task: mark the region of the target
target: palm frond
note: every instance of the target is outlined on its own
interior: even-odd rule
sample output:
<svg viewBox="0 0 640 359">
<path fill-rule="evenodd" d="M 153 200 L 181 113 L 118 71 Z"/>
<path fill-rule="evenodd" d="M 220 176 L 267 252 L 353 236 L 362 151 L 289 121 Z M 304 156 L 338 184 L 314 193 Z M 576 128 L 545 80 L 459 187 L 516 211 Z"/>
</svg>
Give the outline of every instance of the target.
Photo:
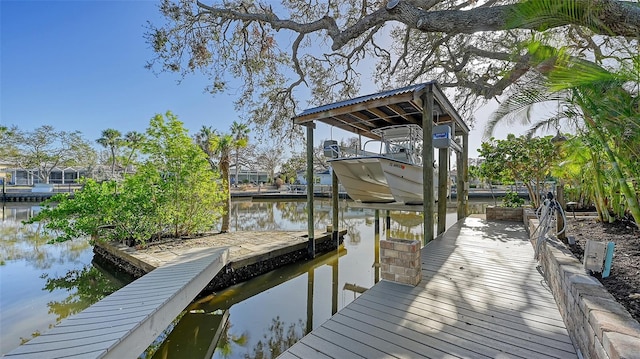
<svg viewBox="0 0 640 359">
<path fill-rule="evenodd" d="M 602 5 L 593 4 L 592 2 L 581 0 L 531 0 L 518 3 L 507 21 L 507 28 L 530 28 L 542 31 L 555 27 L 564 25 L 568 23 L 577 24 L 593 29 L 601 29 L 606 28 L 598 16 L 602 9 Z"/>
<path fill-rule="evenodd" d="M 550 91 L 560 91 L 572 88 L 592 87 L 596 86 L 599 87 L 605 92 L 607 88 L 620 87 L 627 81 L 617 72 L 611 72 L 592 62 L 576 58 L 572 58 L 561 61 L 557 61 L 555 69 L 548 76 L 548 83 Z"/>
<path fill-rule="evenodd" d="M 548 131 L 558 127 L 560 120 L 564 119 L 564 116 L 561 114 L 557 114 L 549 118 L 537 122 L 532 126 L 525 132 L 525 137 L 530 138 L 534 136 L 536 132 L 541 131 L 539 130 Z"/>
<path fill-rule="evenodd" d="M 524 125 L 530 125 L 533 106 L 548 102 L 552 102 L 563 101 L 565 97 L 563 93 L 551 93 L 544 86 L 538 87 L 523 88 L 509 96 L 490 117 L 485 127 L 483 138 L 487 139 L 491 137 L 495 129 L 500 123 L 513 124 L 518 122 Z"/>
</svg>

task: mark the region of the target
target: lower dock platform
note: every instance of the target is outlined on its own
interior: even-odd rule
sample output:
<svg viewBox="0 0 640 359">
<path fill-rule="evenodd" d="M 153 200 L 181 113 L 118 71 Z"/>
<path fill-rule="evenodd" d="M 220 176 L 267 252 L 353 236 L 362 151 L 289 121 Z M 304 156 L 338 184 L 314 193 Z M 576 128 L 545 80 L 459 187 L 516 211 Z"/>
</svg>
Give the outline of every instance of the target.
<svg viewBox="0 0 640 359">
<path fill-rule="evenodd" d="M 5 355 L 7 359 L 78 358 L 135 358 L 143 352 L 226 264 L 229 250 L 223 249 L 201 249 L 187 252 L 103 299 L 83 311 L 60 322 L 55 327 Z"/>
</svg>

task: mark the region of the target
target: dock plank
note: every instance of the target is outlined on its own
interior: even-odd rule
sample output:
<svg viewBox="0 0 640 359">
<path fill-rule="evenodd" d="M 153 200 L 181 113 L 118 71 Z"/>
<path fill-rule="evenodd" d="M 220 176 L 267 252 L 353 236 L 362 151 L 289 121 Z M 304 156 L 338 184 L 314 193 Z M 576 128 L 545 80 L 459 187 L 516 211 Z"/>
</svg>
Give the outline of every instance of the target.
<svg viewBox="0 0 640 359">
<path fill-rule="evenodd" d="M 457 308 L 452 304 L 433 301 L 426 302 L 416 301 L 395 299 L 372 296 L 367 296 L 364 300 L 371 303 L 385 305 L 391 309 L 401 310 L 405 307 L 410 305 L 416 308 L 412 312 L 428 317 L 440 316 L 453 323 L 461 323 L 473 325 L 507 335 L 513 335 L 514 332 L 521 332 L 523 338 L 543 343 L 550 346 L 560 348 L 565 348 L 572 345 L 570 340 L 565 336 L 560 333 L 555 333 L 547 328 L 540 329 L 515 322 L 506 321 L 486 314 Z"/>
<path fill-rule="evenodd" d="M 347 357 L 361 359 L 366 359 L 368 358 L 358 354 L 351 349 L 347 347 L 338 346 L 333 342 L 315 334 L 310 334 L 309 337 L 304 344 L 308 346 L 314 350 L 319 350 L 322 352 L 317 355 L 310 355 L 314 353 L 312 352 L 305 354 L 305 358 L 311 357 L 315 357 L 330 358 L 337 356 Z"/>
<path fill-rule="evenodd" d="M 348 350 L 358 353 L 362 357 L 370 359 L 381 358 L 388 358 L 388 354 L 385 353 L 370 346 L 352 339 L 348 337 L 342 336 L 335 332 L 325 327 L 319 327 L 310 335 L 315 335 L 333 343 L 340 343 L 340 345 L 344 345 Z"/>
<path fill-rule="evenodd" d="M 291 348 L 291 352 L 301 358 L 310 358 L 327 359 L 331 359 L 331 357 L 321 352 L 318 348 L 318 346 L 313 346 L 312 348 L 313 343 L 308 344 L 304 343 L 298 343 L 298 345 L 295 345 L 295 348 Z M 310 342 L 312 342 L 314 338 L 310 338 Z"/>
<path fill-rule="evenodd" d="M 172 321 L 227 263 L 229 250 L 218 248 L 194 250 L 185 253 L 128 285 L 78 314 L 64 320 L 52 329 L 5 355 L 6 358 L 62 358 L 72 357 L 97 358 L 115 358 L 136 357 L 143 352 Z"/>
<path fill-rule="evenodd" d="M 350 357 L 350 349 L 362 355 L 367 348 L 367 357 L 490 358 L 578 358 L 554 299 L 536 268 L 532 247 L 521 224 L 488 222 L 473 218 L 468 218 L 457 223 L 442 236 L 430 243 L 421 250 L 422 280 L 416 287 L 385 281 L 378 282 L 291 348 L 301 344 L 320 351 L 327 347 L 326 342 L 332 343 L 331 349 L 323 353 L 333 358 Z"/>
<path fill-rule="evenodd" d="M 377 335 L 376 331 L 371 328 L 364 327 L 356 323 L 356 327 L 352 327 L 353 322 L 345 321 L 343 316 L 334 315 L 331 320 L 325 322 L 322 326 L 340 334 L 346 338 L 350 338 L 364 344 L 368 345 L 377 350 L 386 354 L 388 358 L 419 357 L 425 358 L 424 356 L 420 356 L 416 353 L 400 345 L 398 345 L 392 341 L 387 340 Z M 304 338 L 302 340 L 304 343 Z"/>
</svg>

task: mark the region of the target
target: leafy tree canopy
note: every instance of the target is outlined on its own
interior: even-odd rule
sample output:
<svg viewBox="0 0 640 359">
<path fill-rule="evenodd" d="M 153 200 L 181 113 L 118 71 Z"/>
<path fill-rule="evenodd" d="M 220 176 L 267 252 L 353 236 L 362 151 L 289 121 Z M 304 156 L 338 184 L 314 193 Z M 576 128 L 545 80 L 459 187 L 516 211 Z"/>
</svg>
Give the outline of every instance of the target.
<svg viewBox="0 0 640 359">
<path fill-rule="evenodd" d="M 146 39 L 157 55 L 147 65 L 154 70 L 175 72 L 185 75 L 199 71 L 211 78 L 208 90 L 214 93 L 229 89 L 232 79 L 242 79 L 235 106 L 246 108 L 248 116 L 258 128 L 282 134 L 292 129 L 290 118 L 301 109 L 298 98 L 309 97 L 312 106 L 352 97 L 359 92 L 361 75 L 370 76 L 379 88 L 384 89 L 429 80 L 438 80 L 443 87 L 455 88 L 457 105 L 466 118 L 485 100 L 500 96 L 509 86 L 519 81 L 531 70 L 545 66 L 532 60 L 527 48 L 519 45 L 537 31 L 555 41 L 565 43 L 576 55 L 593 58 L 596 62 L 624 60 L 625 54 L 635 53 L 640 27 L 640 8 L 637 3 L 612 0 L 497 0 L 477 1 L 455 0 L 377 0 L 257 2 L 241 0 L 225 1 L 164 0 L 159 9 L 166 20 L 165 24 L 149 24 Z"/>
<path fill-rule="evenodd" d="M 96 156 L 95 151 L 87 141 L 81 137 L 80 132 L 56 131 L 54 127 L 49 125 L 44 125 L 32 131 L 21 130 L 14 127 L 8 133 L 6 143 L 11 150 L 7 158 L 19 167 L 28 171 L 35 170 L 41 182 L 48 183 L 50 174 L 55 167 L 78 166 L 84 166 L 89 167 L 94 164 Z"/>
<path fill-rule="evenodd" d="M 558 152 L 550 140 L 551 136 L 530 138 L 523 136 L 517 137 L 510 133 L 505 140 L 492 139 L 488 142 L 482 143 L 479 153 L 485 160 L 481 165 L 481 172 L 484 177 L 491 179 L 501 179 L 509 181 L 522 181 L 527 188 L 532 204 L 537 208 L 540 204 L 540 191 L 544 181 L 550 174 L 552 168 L 558 159 Z"/>
<path fill-rule="evenodd" d="M 138 243 L 165 236 L 187 236 L 210 231 L 220 215 L 220 207 L 223 192 L 219 188 L 217 172 L 211 170 L 204 152 L 192 141 L 182 123 L 170 111 L 163 116 L 157 115 L 151 119 L 142 147 L 147 159 L 140 165 L 135 174 L 127 175 L 122 182 L 111 181 L 97 182 L 91 179 L 84 180 L 82 189 L 74 193 L 72 198 L 67 194 L 57 194 L 50 200 L 57 206 L 47 206 L 29 222 L 44 222 L 45 229 L 57 233 L 59 242 L 89 235 L 103 239 L 125 240 L 131 243 Z"/>
</svg>

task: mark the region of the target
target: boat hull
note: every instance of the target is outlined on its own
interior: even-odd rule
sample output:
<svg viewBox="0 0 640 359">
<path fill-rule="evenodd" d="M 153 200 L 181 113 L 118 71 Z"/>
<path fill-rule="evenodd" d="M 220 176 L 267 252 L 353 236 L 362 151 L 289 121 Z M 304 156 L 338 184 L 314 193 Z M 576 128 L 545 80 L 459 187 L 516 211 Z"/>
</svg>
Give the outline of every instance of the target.
<svg viewBox="0 0 640 359">
<path fill-rule="evenodd" d="M 386 181 L 395 201 L 407 204 L 421 204 L 424 202 L 423 183 L 423 167 L 411 164 L 396 161 L 392 159 L 384 158 L 380 158 L 381 166 L 385 176 Z M 438 181 L 437 170 L 434 170 L 434 181 L 433 179 L 434 197 L 437 201 L 437 195 Z"/>
<path fill-rule="evenodd" d="M 328 161 L 348 195 L 353 199 L 364 202 L 384 203 L 397 202 L 408 204 L 420 204 L 424 202 L 422 167 L 380 156 L 363 157 L 338 159 Z M 437 170 L 434 174 L 434 198 L 437 198 Z"/>
<path fill-rule="evenodd" d="M 381 161 L 382 157 L 356 157 L 331 160 L 329 162 L 334 172 L 347 193 L 352 199 L 364 202 L 385 203 L 395 202 L 394 197 L 389 187 L 384 173 L 382 167 Z"/>
</svg>

